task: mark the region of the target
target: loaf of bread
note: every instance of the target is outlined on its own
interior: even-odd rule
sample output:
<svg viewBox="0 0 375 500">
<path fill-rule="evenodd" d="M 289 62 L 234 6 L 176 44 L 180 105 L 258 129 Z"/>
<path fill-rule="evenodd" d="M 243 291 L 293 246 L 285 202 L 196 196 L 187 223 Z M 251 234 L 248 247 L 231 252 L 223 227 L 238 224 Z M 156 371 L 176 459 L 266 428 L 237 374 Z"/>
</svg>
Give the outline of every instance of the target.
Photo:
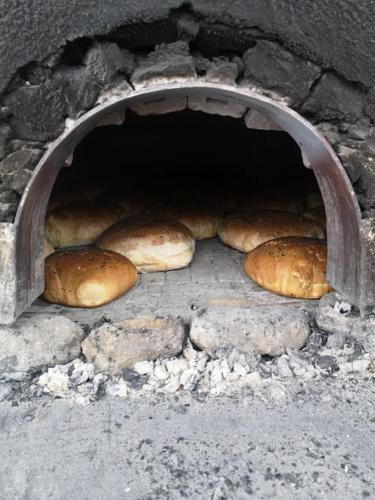
<svg viewBox="0 0 375 500">
<path fill-rule="evenodd" d="M 219 225 L 222 219 L 222 213 L 217 209 L 194 204 L 187 206 L 184 204 L 179 205 L 159 206 L 150 210 L 154 215 L 170 217 L 180 222 L 189 228 L 195 240 L 200 240 L 212 238 L 217 236 Z"/>
<path fill-rule="evenodd" d="M 325 242 L 316 238 L 286 237 L 269 241 L 259 246 L 247 255 L 244 262 L 245 273 L 254 281 L 261 286 L 280 295 L 304 299 L 318 299 L 332 290 L 326 279 L 327 253 Z"/>
<path fill-rule="evenodd" d="M 220 225 L 218 234 L 221 240 L 229 246 L 243 252 L 247 253 L 266 241 L 286 236 L 300 236 L 318 238 L 324 238 L 324 231 L 317 223 L 298 214 L 279 211 L 263 210 L 256 210 L 227 216 Z"/>
<path fill-rule="evenodd" d="M 82 202 L 57 208 L 47 214 L 45 225 L 45 233 L 46 237 L 53 247 L 58 248 L 71 247 L 91 244 L 110 226 L 122 218 L 123 212 L 121 208 L 113 204 L 102 202 Z"/>
<path fill-rule="evenodd" d="M 129 258 L 134 264 L 139 272 L 151 272 L 171 270 L 186 267 L 191 261 L 194 255 L 195 243 L 190 230 L 179 222 L 171 218 L 148 215 L 139 215 L 123 219 L 105 231 L 97 241 L 95 245 L 99 248 L 115 251 Z"/>
<path fill-rule="evenodd" d="M 45 239 L 44 240 L 44 254 L 45 258 L 54 253 L 54 249 L 50 243 Z"/>
<path fill-rule="evenodd" d="M 100 306 L 117 298 L 134 286 L 137 281 L 138 274 L 134 266 L 127 258 L 113 252 L 93 248 L 81 250 L 59 251 L 54 253 L 47 258 L 45 264 L 45 290 L 43 296 L 48 302 L 67 306 L 88 308 Z"/>
</svg>

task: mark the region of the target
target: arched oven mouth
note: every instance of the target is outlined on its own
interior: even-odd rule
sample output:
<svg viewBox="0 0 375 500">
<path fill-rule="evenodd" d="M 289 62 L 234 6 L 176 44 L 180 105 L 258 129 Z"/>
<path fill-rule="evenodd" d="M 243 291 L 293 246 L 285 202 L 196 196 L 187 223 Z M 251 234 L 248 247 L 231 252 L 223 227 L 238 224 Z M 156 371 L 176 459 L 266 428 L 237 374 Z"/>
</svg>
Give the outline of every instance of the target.
<svg viewBox="0 0 375 500">
<path fill-rule="evenodd" d="M 29 306 L 43 292 L 44 280 L 43 229 L 48 200 L 57 176 L 63 166 L 69 163 L 76 147 L 88 133 L 101 123 L 115 121 L 118 115 L 133 107 L 142 106 L 146 109 L 165 108 L 176 102 L 203 101 L 207 107 L 232 109 L 241 106 L 259 113 L 282 130 L 286 131 L 300 147 L 305 166 L 313 171 L 323 197 L 327 218 L 328 264 L 328 280 L 332 287 L 355 305 L 361 306 L 360 285 L 360 227 L 361 219 L 358 204 L 349 180 L 338 158 L 328 143 L 314 127 L 298 114 L 284 104 L 239 87 L 194 80 L 150 85 L 134 90 L 119 91 L 114 89 L 106 96 L 106 100 L 73 123 L 48 149 L 36 168 L 22 197 L 15 220 L 17 284 L 17 305 L 8 317 L 3 312 L 3 321 L 12 321 Z"/>
</svg>

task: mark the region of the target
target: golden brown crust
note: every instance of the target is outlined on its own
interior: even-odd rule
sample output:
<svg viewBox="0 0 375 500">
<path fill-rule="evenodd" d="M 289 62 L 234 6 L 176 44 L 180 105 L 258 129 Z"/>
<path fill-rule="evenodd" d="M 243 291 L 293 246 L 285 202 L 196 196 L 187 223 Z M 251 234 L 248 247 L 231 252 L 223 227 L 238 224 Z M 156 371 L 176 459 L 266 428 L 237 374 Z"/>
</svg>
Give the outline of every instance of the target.
<svg viewBox="0 0 375 500">
<path fill-rule="evenodd" d="M 225 218 L 219 228 L 219 238 L 226 244 L 236 249 L 246 253 L 251 251 L 259 245 L 269 240 L 285 236 L 299 236 L 319 238 L 324 238 L 324 232 L 320 226 L 315 222 L 306 218 L 301 215 L 287 212 L 267 210 L 255 210 L 251 211 L 230 215 Z"/>
<path fill-rule="evenodd" d="M 115 251 L 126 256 L 132 261 L 140 272 L 147 272 L 162 271 L 184 267 L 190 263 L 194 253 L 194 241 L 190 230 L 178 221 L 167 217 L 147 215 L 137 215 L 121 220 L 105 231 L 97 241 L 95 246 Z"/>
<path fill-rule="evenodd" d="M 164 205 L 158 206 L 149 211 L 155 215 L 167 217 L 177 220 L 188 228 L 191 232 L 195 240 L 201 240 L 216 237 L 218 231 L 219 225 L 223 217 L 221 212 L 215 208 L 192 204 L 189 206 L 182 205 Z"/>
<path fill-rule="evenodd" d="M 94 249 L 59 251 L 47 257 L 45 264 L 45 290 L 43 296 L 49 302 L 76 307 L 96 307 L 114 300 L 134 286 L 138 278 L 138 274 L 133 264 L 125 257 L 114 252 Z"/>
<path fill-rule="evenodd" d="M 124 237 L 143 238 L 147 237 L 151 239 L 153 245 L 158 245 L 164 242 L 176 243 L 185 238 L 192 238 L 192 233 L 188 228 L 178 221 L 169 217 L 163 216 L 156 216 L 148 214 L 149 215 L 137 215 L 125 218 L 119 221 L 106 230 L 97 241 L 97 245 L 105 241 L 109 243 L 116 241 Z"/>
<path fill-rule="evenodd" d="M 58 208 L 47 214 L 45 226 L 45 232 L 47 240 L 56 248 L 61 248 L 91 244 L 110 226 L 119 220 L 122 216 L 123 212 L 121 208 L 115 205 L 103 202 L 84 202 L 73 204 Z"/>
<path fill-rule="evenodd" d="M 254 281 L 262 287 L 281 295 L 305 299 L 317 299 L 332 290 L 326 279 L 327 253 L 325 241 L 313 238 L 295 237 L 291 236 L 272 240 L 262 244 L 246 256 L 244 263 L 245 273 Z"/>
</svg>

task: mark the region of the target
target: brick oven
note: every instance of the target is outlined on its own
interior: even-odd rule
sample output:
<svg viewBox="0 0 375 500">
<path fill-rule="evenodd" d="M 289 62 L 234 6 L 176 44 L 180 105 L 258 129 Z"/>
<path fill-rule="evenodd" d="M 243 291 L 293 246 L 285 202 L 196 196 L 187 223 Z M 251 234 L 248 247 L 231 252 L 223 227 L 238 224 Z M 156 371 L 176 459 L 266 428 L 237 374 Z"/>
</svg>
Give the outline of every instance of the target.
<svg viewBox="0 0 375 500">
<path fill-rule="evenodd" d="M 342 313 L 349 322 L 352 313 L 365 330 L 375 307 L 375 173 L 374 156 L 375 145 L 374 40 L 369 38 L 371 16 L 364 16 L 372 7 L 349 6 L 357 15 L 348 15 L 347 3 L 320 1 L 311 9 L 302 4 L 282 3 L 236 2 L 228 8 L 227 2 L 155 2 L 112 2 L 110 6 L 68 2 L 58 7 L 51 2 L 22 4 L 20 11 L 10 9 L 0 23 L 7 23 L 5 42 L 0 50 L 3 71 L 0 80 L 0 323 L 11 324 L 23 315 L 63 313 L 81 323 L 94 324 L 102 316 L 116 321 L 135 313 L 176 314 L 189 321 L 197 309 L 211 306 L 220 314 L 231 316 L 231 305 L 241 307 L 295 305 L 296 301 L 257 293 L 244 283 L 236 261 L 218 251 L 214 244 L 203 245 L 193 272 L 147 279 L 117 305 L 96 312 L 65 311 L 38 300 L 44 288 L 44 223 L 48 201 L 56 181 L 80 168 L 86 140 L 92 148 L 102 140 L 102 150 L 115 147 L 109 136 L 122 137 L 123 170 L 131 177 L 136 156 L 125 158 L 135 140 L 142 156 L 148 148 L 151 165 L 154 146 L 150 137 L 181 126 L 173 141 L 179 141 L 179 151 L 163 136 L 165 150 L 173 153 L 177 169 L 189 147 L 192 133 L 202 120 L 201 149 L 216 148 L 213 164 L 229 149 L 232 155 L 220 167 L 221 174 L 235 163 L 242 172 L 268 169 L 253 159 L 275 140 L 289 141 L 292 145 L 281 154 L 300 155 L 295 167 L 296 179 L 304 168 L 315 179 L 322 195 L 327 217 L 328 281 L 335 291 L 320 302 L 306 305 L 322 329 L 339 331 Z M 286 161 L 275 153 L 270 176 L 282 179 Z M 195 174 L 197 179 L 207 174 L 197 152 Z M 230 124 L 215 138 L 215 121 Z M 256 141 L 260 146 L 250 159 L 246 153 Z M 336 10 L 344 13 L 338 29 L 335 19 Z M 167 124 L 171 116 L 182 116 L 178 123 Z M 216 177 L 215 165 L 211 165 L 207 176 Z M 27 19 L 19 35 L 19 19 Z M 226 271 L 213 276 L 215 266 Z M 156 180 L 158 172 L 154 164 L 151 174 Z M 142 128 L 154 131 L 142 137 Z M 238 144 L 238 156 L 231 145 Z"/>
</svg>

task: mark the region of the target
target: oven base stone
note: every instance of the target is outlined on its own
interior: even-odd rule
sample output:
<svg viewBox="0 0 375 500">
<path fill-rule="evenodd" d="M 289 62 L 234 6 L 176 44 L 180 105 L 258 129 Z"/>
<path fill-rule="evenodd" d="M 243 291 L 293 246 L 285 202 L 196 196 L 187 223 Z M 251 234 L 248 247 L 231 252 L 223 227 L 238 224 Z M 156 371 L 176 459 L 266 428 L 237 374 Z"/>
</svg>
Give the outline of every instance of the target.
<svg viewBox="0 0 375 500">
<path fill-rule="evenodd" d="M 25 316 L 16 321 L 12 326 L 0 326 L 0 378 L 23 378 L 29 372 L 34 372 L 42 369 L 47 366 L 51 366 L 68 363 L 79 356 L 81 351 L 80 345 L 84 335 L 83 329 L 74 322 L 62 316 L 39 315 Z"/>
<path fill-rule="evenodd" d="M 204 350 L 212 357 L 218 357 L 218 352 L 225 348 L 235 349 L 240 352 L 274 356 L 282 354 L 288 349 L 299 349 L 303 347 L 310 333 L 309 320 L 307 313 L 295 308 L 287 308 L 280 306 L 273 307 L 260 307 L 252 309 L 235 308 L 227 309 L 212 309 L 204 310 L 192 320 L 190 335 L 191 340 L 200 348 Z"/>
</svg>

